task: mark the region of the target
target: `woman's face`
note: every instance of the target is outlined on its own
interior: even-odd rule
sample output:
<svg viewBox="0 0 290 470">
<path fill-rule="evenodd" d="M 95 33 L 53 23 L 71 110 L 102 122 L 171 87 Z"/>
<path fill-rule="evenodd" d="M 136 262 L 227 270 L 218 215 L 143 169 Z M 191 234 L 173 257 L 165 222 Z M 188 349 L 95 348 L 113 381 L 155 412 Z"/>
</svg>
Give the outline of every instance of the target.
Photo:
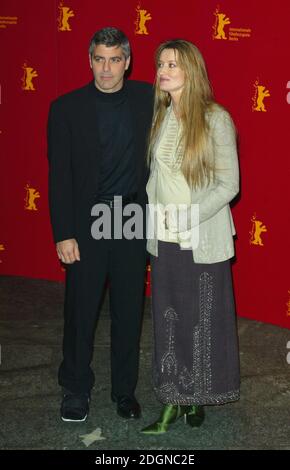
<svg viewBox="0 0 290 470">
<path fill-rule="evenodd" d="M 172 94 L 180 93 L 184 86 L 185 78 L 185 74 L 183 70 L 179 67 L 178 62 L 178 51 L 171 49 L 165 49 L 161 52 L 157 66 L 157 79 L 159 82 L 160 89 L 165 92 L 167 92 L 171 95 Z"/>
</svg>

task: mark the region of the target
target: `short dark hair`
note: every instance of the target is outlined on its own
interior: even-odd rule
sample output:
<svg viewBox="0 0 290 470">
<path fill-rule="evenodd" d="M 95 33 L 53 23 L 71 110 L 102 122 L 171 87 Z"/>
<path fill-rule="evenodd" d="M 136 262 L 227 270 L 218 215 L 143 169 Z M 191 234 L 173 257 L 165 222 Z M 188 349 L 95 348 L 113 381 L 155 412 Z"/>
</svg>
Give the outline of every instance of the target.
<svg viewBox="0 0 290 470">
<path fill-rule="evenodd" d="M 102 44 L 108 47 L 118 46 L 122 48 L 125 58 L 128 59 L 130 55 L 130 46 L 129 41 L 125 34 L 122 31 L 112 27 L 107 27 L 97 31 L 93 36 L 90 42 L 89 49 L 89 53 L 91 57 L 95 46 Z"/>
</svg>

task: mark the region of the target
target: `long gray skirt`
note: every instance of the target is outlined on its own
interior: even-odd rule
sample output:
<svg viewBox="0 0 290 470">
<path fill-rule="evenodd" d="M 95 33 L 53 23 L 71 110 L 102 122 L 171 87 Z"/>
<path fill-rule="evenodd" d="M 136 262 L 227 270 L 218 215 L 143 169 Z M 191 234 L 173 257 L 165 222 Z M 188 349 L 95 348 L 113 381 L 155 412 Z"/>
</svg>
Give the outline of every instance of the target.
<svg viewBox="0 0 290 470">
<path fill-rule="evenodd" d="M 189 404 L 203 405 L 220 404 L 238 400 L 240 387 L 238 342 L 230 260 L 212 264 L 194 264 L 191 250 L 180 250 L 178 243 L 158 242 L 158 257 L 151 256 L 152 303 L 154 342 L 153 363 L 153 387 L 158 400 L 166 404 Z"/>
</svg>

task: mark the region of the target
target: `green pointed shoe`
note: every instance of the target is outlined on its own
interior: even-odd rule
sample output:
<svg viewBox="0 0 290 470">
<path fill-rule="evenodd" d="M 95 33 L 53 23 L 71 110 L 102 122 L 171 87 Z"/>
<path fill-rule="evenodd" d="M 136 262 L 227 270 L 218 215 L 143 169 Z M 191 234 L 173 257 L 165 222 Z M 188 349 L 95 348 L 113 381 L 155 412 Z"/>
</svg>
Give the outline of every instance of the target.
<svg viewBox="0 0 290 470">
<path fill-rule="evenodd" d="M 167 432 L 170 425 L 177 421 L 180 417 L 185 415 L 188 407 L 184 406 L 176 405 L 165 405 L 162 410 L 161 414 L 158 420 L 141 430 L 141 433 L 149 435 L 157 435 L 162 434 Z"/>
<path fill-rule="evenodd" d="M 205 415 L 203 406 L 194 405 L 190 405 L 192 406 L 187 407 L 187 410 L 184 415 L 185 423 L 194 428 L 195 427 L 200 427 L 203 422 L 205 418 Z"/>
</svg>

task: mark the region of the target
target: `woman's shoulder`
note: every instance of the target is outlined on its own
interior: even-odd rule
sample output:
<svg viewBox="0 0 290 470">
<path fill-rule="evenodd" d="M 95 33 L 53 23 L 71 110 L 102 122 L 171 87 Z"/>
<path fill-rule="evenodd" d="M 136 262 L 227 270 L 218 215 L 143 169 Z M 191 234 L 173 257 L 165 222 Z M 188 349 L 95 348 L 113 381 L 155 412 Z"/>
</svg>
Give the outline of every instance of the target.
<svg viewBox="0 0 290 470">
<path fill-rule="evenodd" d="M 226 119 L 224 118 L 232 119 L 230 114 L 228 110 L 226 108 L 219 104 L 215 102 L 212 102 L 208 107 L 206 111 L 206 115 L 207 119 L 213 120 L 220 119 Z"/>
<path fill-rule="evenodd" d="M 235 128 L 235 126 L 232 118 L 231 115 L 228 110 L 221 105 L 217 103 L 212 103 L 208 108 L 206 112 L 206 119 L 210 128 L 217 127 L 229 127 Z"/>
</svg>

